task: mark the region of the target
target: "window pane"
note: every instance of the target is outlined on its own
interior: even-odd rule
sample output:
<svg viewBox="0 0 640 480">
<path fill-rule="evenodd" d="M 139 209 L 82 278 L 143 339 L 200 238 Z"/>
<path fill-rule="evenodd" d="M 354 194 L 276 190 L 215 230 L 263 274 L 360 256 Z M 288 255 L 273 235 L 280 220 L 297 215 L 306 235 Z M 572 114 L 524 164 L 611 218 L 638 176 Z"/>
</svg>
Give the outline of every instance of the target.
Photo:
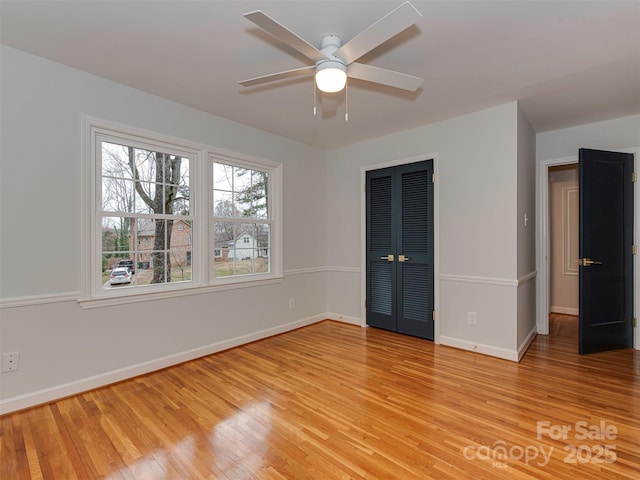
<svg viewBox="0 0 640 480">
<path fill-rule="evenodd" d="M 129 164 L 129 148 L 125 146 L 106 142 L 101 143 L 102 148 L 101 150 L 102 176 L 104 177 L 124 179 L 133 180 L 132 171 Z"/>
<path fill-rule="evenodd" d="M 164 188 L 163 192 L 164 198 L 165 213 L 170 214 L 189 215 L 189 170 L 188 168 L 189 162 L 187 158 L 172 155 L 162 154 L 156 154 L 158 158 L 158 162 L 162 164 Z"/>
<path fill-rule="evenodd" d="M 171 265 L 170 269 L 171 279 L 172 282 L 187 281 L 191 280 L 191 250 L 183 249 L 173 249 L 169 251 L 168 256 Z"/>
<path fill-rule="evenodd" d="M 103 179 L 102 186 L 102 210 L 106 212 L 130 212 L 134 211 L 134 194 L 135 196 L 134 182 L 120 178 L 114 178 L 108 177 Z"/>
<path fill-rule="evenodd" d="M 267 173 L 263 172 L 241 169 L 238 173 L 236 177 L 239 181 L 235 186 L 234 194 L 237 207 L 240 211 L 241 217 L 262 218 L 267 218 Z"/>
<path fill-rule="evenodd" d="M 157 182 L 162 181 L 162 163 L 157 161 L 157 154 L 151 151 L 133 148 L 135 149 L 132 149 L 134 160 L 135 169 L 133 173 L 137 180 L 147 182 Z"/>
<path fill-rule="evenodd" d="M 266 249 L 270 248 L 271 244 L 270 237 L 270 228 L 268 224 L 256 224 L 256 245 L 258 249 Z"/>
<path fill-rule="evenodd" d="M 214 269 L 216 277 L 223 277 L 270 272 L 270 237 L 268 224 L 243 224 L 227 222 L 216 222 L 214 228 L 216 241 L 214 251 Z"/>
<path fill-rule="evenodd" d="M 107 290 L 114 288 L 125 288 L 135 285 L 136 275 L 136 269 L 135 256 L 133 252 L 122 251 L 124 252 L 102 254 L 102 259 L 101 280 L 102 288 Z"/>
<path fill-rule="evenodd" d="M 131 247 L 130 240 L 131 242 L 130 234 L 132 219 L 124 217 L 103 217 L 101 222 L 102 226 L 102 245 L 103 253 L 117 254 L 125 251 L 129 251 Z"/>
<path fill-rule="evenodd" d="M 151 253 L 150 263 L 152 276 L 151 274 L 150 283 L 155 284 L 162 284 L 167 283 L 167 278 L 170 278 L 170 274 L 168 274 L 167 254 L 166 251 L 155 251 Z"/>
<path fill-rule="evenodd" d="M 191 280 L 191 223 L 184 221 L 174 222 L 171 235 L 171 247 L 169 251 L 169 258 L 171 265 L 171 281 L 175 282 Z"/>
<path fill-rule="evenodd" d="M 152 206 L 150 204 L 149 199 L 155 198 L 158 186 L 154 183 L 148 182 L 138 182 L 138 188 L 143 192 L 136 190 L 135 195 L 135 213 L 154 213 Z"/>
<path fill-rule="evenodd" d="M 233 188 L 235 192 L 241 192 L 246 190 L 251 187 L 251 170 L 246 169 L 238 167 L 233 167 Z"/>
<path fill-rule="evenodd" d="M 233 196 L 232 192 L 220 191 L 214 191 L 214 208 L 213 215 L 220 217 L 235 217 L 239 216 L 239 213 L 233 202 Z"/>
<path fill-rule="evenodd" d="M 233 168 L 232 166 L 218 163 L 214 163 L 213 170 L 213 186 L 214 190 L 222 190 L 231 192 L 233 189 L 232 184 Z"/>
<path fill-rule="evenodd" d="M 190 205 L 189 194 L 188 190 L 181 192 L 180 190 L 173 202 L 174 207 L 172 213 L 175 215 L 189 216 L 191 214 L 190 209 Z"/>
<path fill-rule="evenodd" d="M 253 217 L 258 218 L 267 218 L 267 182 L 268 178 L 266 172 L 252 171 L 252 197 Z"/>
<path fill-rule="evenodd" d="M 267 200 L 268 180 L 268 172 L 217 163 L 214 163 L 214 216 L 221 216 L 245 217 L 254 218 L 268 218 L 268 204 Z"/>
</svg>

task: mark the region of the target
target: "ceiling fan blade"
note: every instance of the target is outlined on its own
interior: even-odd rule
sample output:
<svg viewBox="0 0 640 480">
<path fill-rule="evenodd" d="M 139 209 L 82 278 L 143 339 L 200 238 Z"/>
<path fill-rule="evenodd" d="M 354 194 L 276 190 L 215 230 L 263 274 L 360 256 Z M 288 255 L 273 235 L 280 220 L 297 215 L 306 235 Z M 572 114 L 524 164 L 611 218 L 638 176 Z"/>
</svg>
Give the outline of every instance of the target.
<svg viewBox="0 0 640 480">
<path fill-rule="evenodd" d="M 353 38 L 336 51 L 334 55 L 341 59 L 348 65 L 394 36 L 416 23 L 423 16 L 411 3 L 407 1 L 369 27 Z"/>
<path fill-rule="evenodd" d="M 249 79 L 238 82 L 241 86 L 248 87 L 253 86 L 277 80 L 279 80 L 312 74 L 315 70 L 315 65 L 313 65 L 291 70 L 281 72 L 262 76 Z"/>
<path fill-rule="evenodd" d="M 359 79 L 410 91 L 416 91 L 425 81 L 421 78 L 385 69 L 359 63 L 352 63 L 348 68 L 347 73 L 348 77 Z"/>
<path fill-rule="evenodd" d="M 287 45 L 293 48 L 315 62 L 321 60 L 329 58 L 318 49 L 261 11 L 258 10 L 244 14 L 244 17 L 251 21 Z"/>
</svg>

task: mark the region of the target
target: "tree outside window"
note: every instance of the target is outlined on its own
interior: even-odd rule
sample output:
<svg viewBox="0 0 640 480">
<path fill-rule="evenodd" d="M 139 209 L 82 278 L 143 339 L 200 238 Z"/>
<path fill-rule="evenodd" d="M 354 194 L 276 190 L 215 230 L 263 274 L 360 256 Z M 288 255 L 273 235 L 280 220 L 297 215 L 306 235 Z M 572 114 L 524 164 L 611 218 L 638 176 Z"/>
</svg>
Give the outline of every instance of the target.
<svg viewBox="0 0 640 480">
<path fill-rule="evenodd" d="M 270 272 L 270 229 L 273 222 L 269 206 L 269 172 L 250 168 L 245 166 L 214 161 L 213 166 L 213 217 L 215 240 L 216 245 L 226 245 L 228 254 L 225 262 L 215 262 L 215 276 L 220 278 L 242 275 L 266 273 Z"/>
<path fill-rule="evenodd" d="M 106 141 L 101 141 L 102 191 L 103 268 L 108 271 L 122 259 L 133 260 L 139 268 L 130 286 L 149 284 L 163 284 L 178 280 L 190 280 L 190 273 L 184 276 L 184 268 L 191 255 L 189 242 L 174 237 L 174 223 L 180 221 L 179 226 L 191 225 L 190 209 L 189 158 L 180 155 Z M 177 279 L 171 270 L 178 267 L 182 274 Z M 151 249 L 140 247 L 153 244 Z"/>
</svg>

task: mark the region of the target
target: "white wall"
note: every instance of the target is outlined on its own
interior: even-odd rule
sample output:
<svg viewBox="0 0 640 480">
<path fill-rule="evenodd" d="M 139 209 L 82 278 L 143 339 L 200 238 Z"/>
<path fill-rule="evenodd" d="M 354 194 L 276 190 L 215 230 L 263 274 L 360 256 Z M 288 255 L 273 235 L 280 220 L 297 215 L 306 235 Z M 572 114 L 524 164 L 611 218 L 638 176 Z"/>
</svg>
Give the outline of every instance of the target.
<svg viewBox="0 0 640 480">
<path fill-rule="evenodd" d="M 517 198 L 518 174 L 518 105 L 514 102 L 472 114 L 402 132 L 327 152 L 328 196 L 328 263 L 335 267 L 330 271 L 329 310 L 335 312 L 334 301 L 340 302 L 341 312 L 359 317 L 363 293 L 356 271 L 360 266 L 363 220 L 361 212 L 361 167 L 401 159 L 428 157 L 430 153 L 437 153 L 439 205 L 439 224 L 436 228 L 440 248 L 436 251 L 440 269 L 440 303 L 439 320 L 440 342 L 513 359 L 516 351 L 518 263 L 517 238 L 518 203 Z M 468 326 L 467 315 L 469 311 L 477 312 L 477 326 Z M 526 252 L 527 266 L 533 262 L 533 253 Z M 529 208 L 533 201 L 528 198 L 521 208 Z M 529 177 L 532 192 L 534 176 Z"/>
<path fill-rule="evenodd" d="M 20 408 L 200 355 L 324 317 L 327 308 L 326 193 L 324 153 L 317 149 L 257 130 L 8 48 L 0 47 L 1 74 L 0 211 L 0 299 L 0 352 L 20 351 L 20 370 L 1 375 L 0 411 Z M 280 162 L 284 164 L 284 282 L 272 285 L 124 305 L 83 310 L 76 301 L 80 294 L 81 232 L 87 225 L 81 225 L 81 114 Z M 295 310 L 288 309 L 288 298 L 295 298 Z"/>
<path fill-rule="evenodd" d="M 516 218 L 517 232 L 517 328 L 516 343 L 518 350 L 518 359 L 522 356 L 530 343 L 535 338 L 536 330 L 536 288 L 535 211 L 535 188 L 536 154 L 535 133 L 522 109 L 518 105 L 517 118 L 517 214 Z"/>
<path fill-rule="evenodd" d="M 538 161 L 568 157 L 572 156 L 577 157 L 579 148 L 588 148 L 606 150 L 617 150 L 631 148 L 640 146 L 640 115 L 626 117 L 553 131 L 538 134 L 536 138 L 536 156 Z"/>
</svg>

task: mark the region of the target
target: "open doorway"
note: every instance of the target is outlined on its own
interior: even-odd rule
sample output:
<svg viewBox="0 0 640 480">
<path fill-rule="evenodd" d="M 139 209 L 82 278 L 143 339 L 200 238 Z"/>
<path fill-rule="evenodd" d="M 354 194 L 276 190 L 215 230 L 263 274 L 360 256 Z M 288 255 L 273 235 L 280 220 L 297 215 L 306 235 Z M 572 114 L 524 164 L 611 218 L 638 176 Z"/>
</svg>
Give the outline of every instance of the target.
<svg viewBox="0 0 640 480">
<path fill-rule="evenodd" d="M 549 312 L 549 335 L 554 336 L 562 336 L 577 343 L 579 318 L 579 197 L 579 171 L 577 163 L 550 166 L 548 170 L 548 252 L 549 280 L 548 284 Z"/>
<path fill-rule="evenodd" d="M 561 167 L 578 163 L 578 155 L 562 158 L 539 160 L 537 167 L 537 179 L 536 198 L 537 210 L 536 235 L 537 239 L 536 248 L 537 267 L 536 288 L 536 313 L 538 333 L 544 335 L 550 335 L 549 316 L 553 305 L 551 301 L 550 285 L 551 281 L 551 257 L 550 238 L 549 173 L 556 167 Z M 634 155 L 633 163 L 635 164 L 634 171 L 640 171 L 640 148 L 622 149 L 623 153 L 630 153 Z M 640 213 L 640 181 L 633 184 L 635 211 Z M 633 280 L 633 304 L 640 305 L 640 282 Z M 640 223 L 636 212 L 633 228 L 636 246 L 640 237 Z M 633 255 L 632 264 L 634 265 L 632 277 L 637 279 L 637 273 L 640 269 L 640 255 Z M 640 350 L 640 338 L 637 328 L 633 328 L 633 348 Z M 584 265 L 580 268 L 594 264 L 601 264 L 593 260 L 589 265 Z M 579 195 L 585 195 L 584 191 Z M 591 298 L 589 295 L 584 298 Z"/>
<path fill-rule="evenodd" d="M 551 299 L 550 291 L 551 277 L 550 212 L 550 184 L 549 177 L 552 169 L 578 168 L 578 155 L 574 156 L 541 161 L 538 165 L 537 172 L 537 198 L 538 212 L 536 229 L 538 241 L 536 246 L 537 252 L 537 276 L 536 280 L 537 300 L 537 329 L 539 334 L 546 335 L 550 334 L 549 316 L 551 312 Z"/>
</svg>

